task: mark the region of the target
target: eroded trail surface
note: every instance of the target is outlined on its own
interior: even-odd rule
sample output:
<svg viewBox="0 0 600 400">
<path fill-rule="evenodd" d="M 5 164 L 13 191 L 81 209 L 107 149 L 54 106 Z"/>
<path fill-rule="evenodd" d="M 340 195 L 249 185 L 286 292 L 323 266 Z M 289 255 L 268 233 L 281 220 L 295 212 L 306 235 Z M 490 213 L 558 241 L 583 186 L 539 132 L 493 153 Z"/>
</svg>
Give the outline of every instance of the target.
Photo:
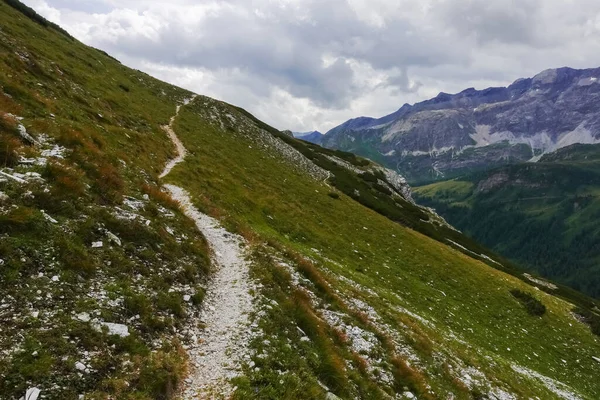
<svg viewBox="0 0 600 400">
<path fill-rule="evenodd" d="M 187 329 L 193 343 L 188 348 L 191 371 L 182 392 L 183 399 L 209 399 L 228 398 L 234 390 L 228 381 L 240 373 L 242 361 L 247 357 L 248 351 L 250 314 L 253 309 L 254 299 L 250 292 L 252 288 L 248 273 L 248 263 L 245 259 L 246 241 L 240 236 L 226 231 L 216 219 L 202 213 L 195 208 L 188 193 L 183 188 L 170 184 L 163 185 L 179 203 L 185 215 L 193 220 L 210 245 L 214 271 L 203 304 L 203 308 L 199 320 L 193 321 Z M 161 177 L 166 176 L 174 166 L 185 158 L 185 148 L 172 129 L 176 114 L 165 129 L 177 148 L 178 156 L 168 163 Z"/>
</svg>

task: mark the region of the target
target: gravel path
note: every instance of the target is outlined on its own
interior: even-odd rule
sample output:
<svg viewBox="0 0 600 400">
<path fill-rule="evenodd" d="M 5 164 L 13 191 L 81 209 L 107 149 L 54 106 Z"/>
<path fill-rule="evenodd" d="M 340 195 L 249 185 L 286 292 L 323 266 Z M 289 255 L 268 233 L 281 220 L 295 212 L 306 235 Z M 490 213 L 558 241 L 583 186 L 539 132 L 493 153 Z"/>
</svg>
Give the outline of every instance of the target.
<svg viewBox="0 0 600 400">
<path fill-rule="evenodd" d="M 214 271 L 203 304 L 203 308 L 199 320 L 192 321 L 187 332 L 193 343 L 187 348 L 191 370 L 180 395 L 185 399 L 208 399 L 229 398 L 234 388 L 229 384 L 230 379 L 240 374 L 241 362 L 248 357 L 248 344 L 250 336 L 250 314 L 253 310 L 254 299 L 250 292 L 253 287 L 248 276 L 248 264 L 245 258 L 246 241 L 240 236 L 230 233 L 220 226 L 217 220 L 202 213 L 195 208 L 187 192 L 178 186 L 168 184 L 164 186 L 179 203 L 184 213 L 195 222 L 197 227 L 207 240 L 211 248 Z M 184 146 L 174 133 L 172 125 L 177 113 L 165 129 L 177 148 L 178 156 L 168 163 L 161 177 L 166 176 L 175 165 L 183 160 L 186 152 Z"/>
<path fill-rule="evenodd" d="M 176 147 L 177 152 L 177 156 L 173 159 L 168 162 L 165 167 L 163 171 L 159 176 L 159 178 L 162 178 L 169 174 L 173 167 L 184 160 L 187 152 L 183 144 L 176 135 L 172 128 L 175 119 L 178 115 L 181 107 L 181 105 L 177 105 L 175 115 L 172 116 L 168 125 L 162 127 L 166 132 Z M 194 95 L 188 102 L 194 99 Z"/>
</svg>

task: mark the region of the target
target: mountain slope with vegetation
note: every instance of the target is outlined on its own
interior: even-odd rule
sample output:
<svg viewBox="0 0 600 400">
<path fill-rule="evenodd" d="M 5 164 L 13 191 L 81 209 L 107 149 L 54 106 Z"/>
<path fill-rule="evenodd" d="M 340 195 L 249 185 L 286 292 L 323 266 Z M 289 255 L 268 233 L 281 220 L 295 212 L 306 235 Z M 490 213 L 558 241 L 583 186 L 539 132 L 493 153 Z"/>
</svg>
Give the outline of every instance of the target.
<svg viewBox="0 0 600 400">
<path fill-rule="evenodd" d="M 206 97 L 192 94 L 125 67 L 102 52 L 92 49 L 14 7 L 0 1 L 0 104 L 1 118 L 0 243 L 0 398 L 19 398 L 35 386 L 47 399 L 108 398 L 131 399 L 165 399 L 196 392 L 218 398 L 219 393 L 207 393 L 195 385 L 199 361 L 194 351 L 211 335 L 202 319 L 215 303 L 204 304 L 218 280 L 219 256 L 161 185 L 176 185 L 186 190 L 197 212 L 209 215 L 232 234 L 243 236 L 254 308 L 242 337 L 248 350 L 232 383 L 234 399 L 388 399 L 392 398 L 595 399 L 600 391 L 600 341 L 572 311 L 575 306 L 585 308 L 586 319 L 595 320 L 596 304 L 585 296 L 514 277 L 511 265 L 449 227 L 441 217 L 413 203 L 406 183 L 397 175 L 362 158 L 297 140 L 259 121 L 240 108 Z M 163 179 L 158 179 L 165 165 L 179 153 L 162 127 L 169 125 L 188 153 Z"/>
<path fill-rule="evenodd" d="M 597 223 L 600 218 L 600 146 L 576 144 L 544 156 L 539 162 L 514 165 L 484 173 L 470 175 L 417 188 L 416 197 L 420 203 L 433 207 L 459 229 L 476 240 L 541 275 L 573 287 L 595 297 L 600 297 L 600 279 L 598 274 L 600 266 L 600 229 Z"/>
</svg>

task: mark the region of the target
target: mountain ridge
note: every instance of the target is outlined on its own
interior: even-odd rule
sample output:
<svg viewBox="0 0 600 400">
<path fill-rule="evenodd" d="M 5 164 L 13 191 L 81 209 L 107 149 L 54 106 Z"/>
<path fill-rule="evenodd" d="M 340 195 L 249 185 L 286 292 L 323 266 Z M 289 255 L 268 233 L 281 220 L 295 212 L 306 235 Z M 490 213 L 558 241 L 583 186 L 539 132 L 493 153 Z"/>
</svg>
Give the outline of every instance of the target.
<svg viewBox="0 0 600 400">
<path fill-rule="evenodd" d="M 600 143 L 600 112 L 595 105 L 600 97 L 600 68 L 580 69 L 562 68 L 544 70 L 531 78 L 520 78 L 507 87 L 492 87 L 481 90 L 469 88 L 455 94 L 439 93 L 436 97 L 411 105 L 405 104 L 395 112 L 378 119 L 363 117 L 350 120 L 328 131 L 322 140 L 323 146 L 354 152 L 374 159 L 404 174 L 410 182 L 422 182 L 457 176 L 469 170 L 483 170 L 500 165 L 536 159 L 542 155 L 574 143 Z"/>
<path fill-rule="evenodd" d="M 315 130 L 316 131 L 304 132 L 293 132 L 294 137 L 303 140 L 316 144 L 321 144 L 322 139 L 324 135 L 320 132 Z"/>
</svg>

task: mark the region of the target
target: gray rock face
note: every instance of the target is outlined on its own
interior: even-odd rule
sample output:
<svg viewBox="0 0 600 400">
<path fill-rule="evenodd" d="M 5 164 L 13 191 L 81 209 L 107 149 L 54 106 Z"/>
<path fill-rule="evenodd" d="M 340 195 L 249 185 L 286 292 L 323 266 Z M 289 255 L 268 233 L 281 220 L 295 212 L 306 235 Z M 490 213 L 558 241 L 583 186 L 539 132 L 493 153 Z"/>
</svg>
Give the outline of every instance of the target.
<svg viewBox="0 0 600 400">
<path fill-rule="evenodd" d="M 363 117 L 351 120 L 329 131 L 322 139 L 323 146 L 357 153 L 368 156 L 379 153 L 378 161 L 398 171 L 412 183 L 456 176 L 468 170 L 486 169 L 500 165 L 529 160 L 537 160 L 541 155 L 575 143 L 600 143 L 600 68 L 581 70 L 562 68 L 544 71 L 532 78 L 518 80 L 509 86 L 477 90 L 470 88 L 456 94 L 441 93 L 434 98 L 414 105 L 406 104 L 394 113 L 379 119 Z"/>
</svg>

